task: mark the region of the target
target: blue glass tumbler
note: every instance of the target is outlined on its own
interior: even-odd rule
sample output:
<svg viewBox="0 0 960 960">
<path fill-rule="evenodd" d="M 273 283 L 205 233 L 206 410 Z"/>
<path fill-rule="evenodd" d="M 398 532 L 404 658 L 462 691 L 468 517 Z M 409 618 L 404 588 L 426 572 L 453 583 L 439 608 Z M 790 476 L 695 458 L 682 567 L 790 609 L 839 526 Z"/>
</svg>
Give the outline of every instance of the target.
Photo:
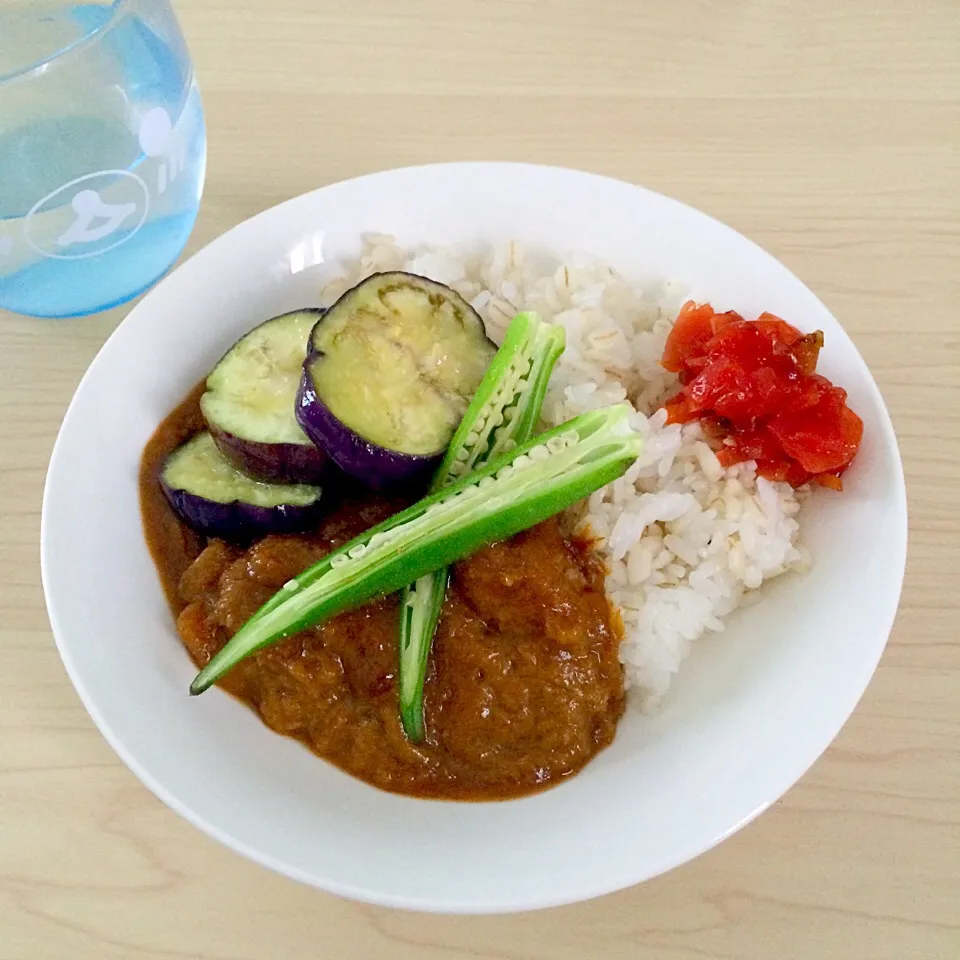
<svg viewBox="0 0 960 960">
<path fill-rule="evenodd" d="M 191 60 L 169 0 L 118 0 L 72 4 L 42 0 L 0 0 L 0 308 L 38 317 L 66 317 L 87 314 L 122 303 L 150 287 L 169 268 L 184 247 L 196 219 L 205 174 L 206 144 L 203 114 Z"/>
</svg>

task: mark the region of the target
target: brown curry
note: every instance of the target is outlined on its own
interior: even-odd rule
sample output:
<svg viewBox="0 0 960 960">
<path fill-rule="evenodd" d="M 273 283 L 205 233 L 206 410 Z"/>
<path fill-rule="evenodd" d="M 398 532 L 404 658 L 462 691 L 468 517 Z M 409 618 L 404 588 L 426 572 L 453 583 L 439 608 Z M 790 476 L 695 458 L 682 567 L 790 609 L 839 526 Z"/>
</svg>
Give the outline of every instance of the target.
<svg viewBox="0 0 960 960">
<path fill-rule="evenodd" d="M 555 519 L 483 550 L 455 566 L 432 652 L 425 690 L 426 741 L 415 745 L 406 740 L 399 720 L 397 694 L 397 600 L 391 595 L 270 646 L 236 666 L 219 685 L 255 709 L 270 729 L 296 738 L 338 767 L 380 788 L 413 796 L 466 800 L 504 799 L 536 791 L 578 771 L 612 740 L 625 703 L 616 632 L 603 588 L 603 567 L 586 544 L 564 538 Z M 146 536 L 183 642 L 197 666 L 204 666 L 250 616 L 287 581 L 337 546 L 408 505 L 355 488 L 331 492 L 334 505 L 314 533 L 267 537 L 244 548 L 202 538 L 179 521 L 161 491 L 157 477 L 168 453 L 204 426 L 198 405 L 200 386 L 160 426 L 145 449 L 140 472 L 140 493 Z"/>
</svg>

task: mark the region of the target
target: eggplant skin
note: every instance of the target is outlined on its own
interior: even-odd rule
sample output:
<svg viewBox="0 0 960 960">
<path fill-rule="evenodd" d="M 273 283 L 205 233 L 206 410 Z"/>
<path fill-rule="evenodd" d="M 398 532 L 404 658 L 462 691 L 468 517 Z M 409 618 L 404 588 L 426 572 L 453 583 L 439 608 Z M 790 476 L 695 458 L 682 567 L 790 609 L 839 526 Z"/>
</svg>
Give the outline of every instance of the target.
<svg viewBox="0 0 960 960">
<path fill-rule="evenodd" d="M 305 307 L 269 319 L 253 328 L 232 344 L 207 377 L 207 388 L 200 400 L 200 406 L 209 430 L 222 454 L 234 467 L 255 479 L 271 483 L 317 485 L 322 478 L 329 459 L 303 435 L 294 418 L 294 404 L 303 360 L 306 355 L 310 333 L 325 311 L 321 308 Z"/>
<path fill-rule="evenodd" d="M 208 422 L 207 426 L 221 452 L 236 468 L 254 478 L 266 482 L 285 483 L 318 484 L 324 480 L 329 468 L 329 459 L 322 449 L 313 444 L 270 443 L 248 440 L 223 430 Z"/>
<path fill-rule="evenodd" d="M 450 440 L 496 351 L 476 310 L 455 291 L 426 277 L 397 271 L 372 274 L 341 295 L 316 322 L 310 334 L 294 411 L 302 432 L 346 474 L 375 489 L 386 490 L 426 484 L 441 461 Z"/>
<path fill-rule="evenodd" d="M 425 485 L 439 465 L 445 450 L 436 455 L 418 455 L 392 451 L 369 442 L 338 419 L 316 394 L 309 372 L 309 361 L 314 354 L 308 353 L 296 401 L 296 418 L 304 432 L 312 442 L 325 451 L 332 461 L 344 472 L 376 490 L 387 491 Z"/>
<path fill-rule="evenodd" d="M 236 501 L 225 503 L 215 502 L 181 489 L 173 489 L 161 481 L 161 486 L 174 511 L 191 527 L 205 536 L 242 544 L 270 534 L 299 533 L 315 528 L 322 515 L 325 504 L 322 497 L 309 506 L 296 506 L 289 504 L 267 507 Z"/>
<path fill-rule="evenodd" d="M 301 532 L 313 528 L 319 520 L 326 505 L 322 488 L 314 485 L 282 485 L 262 483 L 237 470 L 222 453 L 209 432 L 203 431 L 185 442 L 168 456 L 158 477 L 163 492 L 174 511 L 190 526 L 202 534 L 234 542 L 242 543 L 268 534 Z"/>
</svg>

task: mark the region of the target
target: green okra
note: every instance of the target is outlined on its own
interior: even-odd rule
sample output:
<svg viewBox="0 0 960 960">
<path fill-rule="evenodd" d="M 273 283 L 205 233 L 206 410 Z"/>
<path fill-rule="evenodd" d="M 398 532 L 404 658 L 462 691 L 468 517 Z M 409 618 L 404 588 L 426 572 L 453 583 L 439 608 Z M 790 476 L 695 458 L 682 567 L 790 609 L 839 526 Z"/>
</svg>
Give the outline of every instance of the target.
<svg viewBox="0 0 960 960">
<path fill-rule="evenodd" d="M 551 371 L 564 348 L 564 328 L 540 321 L 533 313 L 520 313 L 511 322 L 502 345 L 488 368 L 432 482 L 431 491 L 438 491 L 488 461 L 528 440 L 537 427 Z M 429 653 L 440 615 L 449 578 L 449 569 L 445 566 L 421 577 L 401 592 L 398 684 L 400 716 L 405 733 L 411 741 L 418 742 L 424 739 L 423 694 Z"/>
<path fill-rule="evenodd" d="M 268 645 L 378 596 L 394 592 L 424 575 L 470 555 L 484 545 L 507 538 L 554 515 L 623 474 L 640 453 L 643 439 L 629 426 L 629 407 L 619 405 L 588 412 L 532 439 L 353 539 L 287 583 L 201 670 L 189 688 L 192 694 L 201 694 L 241 660 Z"/>
</svg>

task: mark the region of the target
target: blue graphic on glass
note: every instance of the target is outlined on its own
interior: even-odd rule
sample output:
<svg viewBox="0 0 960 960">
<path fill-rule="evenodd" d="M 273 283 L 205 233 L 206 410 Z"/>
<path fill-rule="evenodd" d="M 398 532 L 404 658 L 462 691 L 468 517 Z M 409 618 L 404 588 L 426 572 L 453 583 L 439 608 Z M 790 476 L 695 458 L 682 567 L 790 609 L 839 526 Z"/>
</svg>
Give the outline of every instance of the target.
<svg viewBox="0 0 960 960">
<path fill-rule="evenodd" d="M 0 308 L 40 317 L 79 316 L 127 301 L 151 286 L 171 266 L 183 248 L 195 222 L 205 174 L 206 144 L 202 107 L 189 55 L 168 0 L 117 0 L 67 5 L 46 0 L 0 1 Z"/>
</svg>

